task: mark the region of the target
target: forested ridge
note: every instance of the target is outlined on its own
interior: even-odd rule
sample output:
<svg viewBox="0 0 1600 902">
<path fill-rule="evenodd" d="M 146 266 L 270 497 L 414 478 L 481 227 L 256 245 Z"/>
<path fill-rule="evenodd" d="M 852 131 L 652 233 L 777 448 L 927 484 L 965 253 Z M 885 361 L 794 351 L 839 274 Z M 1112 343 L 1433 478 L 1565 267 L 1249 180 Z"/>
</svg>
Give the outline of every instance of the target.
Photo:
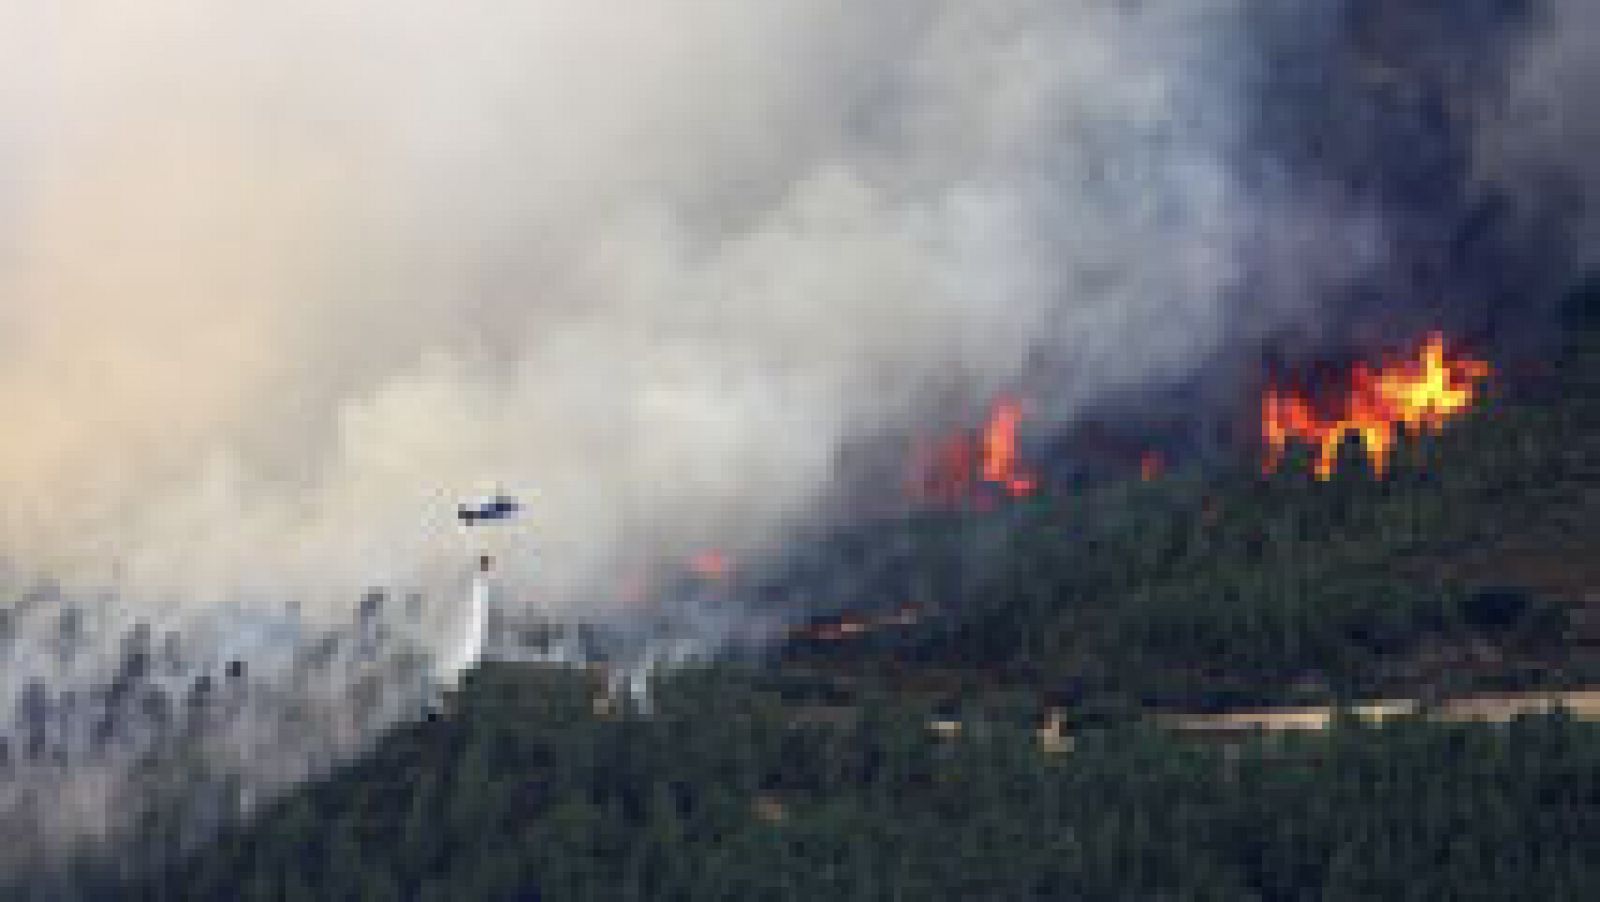
<svg viewBox="0 0 1600 902">
<path fill-rule="evenodd" d="M 1291 461 L 1270 478 L 1243 463 L 1234 471 L 1176 471 L 1159 480 L 1092 486 L 988 516 L 932 516 L 841 538 L 817 554 L 843 605 L 915 601 L 925 613 L 918 622 L 834 642 L 796 637 L 768 659 L 697 666 L 661 675 L 648 712 L 594 708 L 598 680 L 581 671 L 492 664 L 473 672 L 446 716 L 392 733 L 371 755 L 277 802 L 190 856 L 147 862 L 89 856 L 70 878 L 12 889 L 83 898 L 218 899 L 446 899 L 1593 898 L 1600 886 L 1600 728 L 1557 711 L 1494 726 L 1431 721 L 1425 702 L 1476 690 L 1600 684 L 1593 559 L 1600 488 L 1600 339 L 1575 329 L 1534 390 L 1506 391 L 1446 434 L 1406 442 L 1388 479 L 1374 479 L 1353 459 L 1325 484 Z M 1422 698 L 1422 713 L 1376 726 L 1341 718 L 1326 732 L 1210 740 L 1164 730 L 1152 713 L 1298 701 L 1341 703 L 1379 695 Z M 1066 743 L 1043 742 L 1037 728 L 1054 711 Z M 145 835 L 152 849 L 171 826 L 154 817 Z"/>
<path fill-rule="evenodd" d="M 1600 542 L 1600 340 L 1579 332 L 1550 364 L 1539 389 L 1518 395 L 1505 388 L 1480 411 L 1443 434 L 1403 440 L 1394 471 L 1376 480 L 1356 453 L 1347 455 L 1333 481 L 1317 482 L 1299 457 L 1266 478 L 1247 459 L 1226 470 L 1180 471 L 1154 482 L 1124 481 L 1024 505 L 1002 517 L 953 517 L 905 524 L 901 534 L 853 549 L 857 564 L 831 590 L 864 603 L 904 596 L 955 615 L 850 643 L 799 643 L 788 650 L 789 664 L 859 680 L 1026 687 L 1104 703 L 1199 708 L 1400 693 L 1426 695 L 1600 682 L 1600 639 L 1590 607 L 1600 596 Z M 959 567 L 962 547 L 985 547 L 979 564 Z"/>
<path fill-rule="evenodd" d="M 1081 734 L 1071 753 L 1045 753 L 1023 723 L 992 722 L 949 740 L 928 730 L 922 713 L 884 699 L 869 703 L 850 725 L 797 723 L 734 672 L 685 674 L 660 691 L 660 710 L 650 718 L 594 719 L 585 684 L 569 675 L 479 675 L 454 719 L 394 736 L 375 757 L 294 798 L 140 889 L 143 898 L 372 899 L 1263 898 L 1589 898 L 1600 883 L 1600 728 L 1557 715 L 1525 718 L 1501 729 L 1408 722 L 1229 745 L 1204 743 L 1137 726 Z"/>
</svg>

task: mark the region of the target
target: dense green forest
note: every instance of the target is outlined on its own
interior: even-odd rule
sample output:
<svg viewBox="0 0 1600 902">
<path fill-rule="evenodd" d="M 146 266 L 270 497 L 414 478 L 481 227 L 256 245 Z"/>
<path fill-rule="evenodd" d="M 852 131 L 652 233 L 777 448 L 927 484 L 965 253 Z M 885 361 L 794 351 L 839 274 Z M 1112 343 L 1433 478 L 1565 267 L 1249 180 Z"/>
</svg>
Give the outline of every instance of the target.
<svg viewBox="0 0 1600 902">
<path fill-rule="evenodd" d="M 1600 728 L 1556 711 L 1499 726 L 1442 724 L 1417 715 L 1375 727 L 1345 719 L 1325 733 L 1207 740 L 1161 729 L 1150 713 L 1312 699 L 1337 701 L 1384 693 L 1429 699 L 1477 690 L 1600 684 L 1600 641 L 1588 612 L 1600 587 L 1595 524 L 1600 522 L 1600 336 L 1579 328 L 1531 384 L 1499 386 L 1487 407 L 1444 434 L 1407 441 L 1389 478 L 1375 479 L 1353 458 L 1326 484 L 1293 462 L 1265 479 L 1249 463 L 1059 492 L 994 515 L 936 514 L 834 539 L 817 553 L 843 604 L 917 602 L 922 620 L 840 641 L 792 640 L 770 659 L 700 666 L 661 677 L 650 713 L 595 711 L 596 680 L 582 671 L 490 664 L 471 675 L 448 716 L 394 732 L 371 755 L 284 799 L 183 859 L 85 863 L 49 892 L 68 897 L 178 899 L 444 899 L 1593 898 L 1600 883 Z M 1047 749 L 1035 733 L 1042 711 L 1064 710 L 1072 747 Z M 153 817 L 145 834 L 152 849 L 171 827 Z M 932 721 L 960 721 L 959 733 L 930 730 Z M 20 898 L 44 884 L 11 887 Z"/>
<path fill-rule="evenodd" d="M 734 670 L 685 673 L 660 688 L 659 710 L 649 718 L 596 719 L 589 711 L 587 683 L 573 675 L 482 672 L 466 692 L 456 718 L 394 735 L 372 758 L 275 807 L 267 816 L 139 889 L 149 899 L 637 899 L 1400 898 L 1591 898 L 1600 884 L 1600 727 L 1554 715 L 1522 719 L 1501 730 L 1403 721 L 1378 728 L 1345 725 L 1328 734 L 1211 745 L 1136 726 L 1082 734 L 1070 754 L 1046 754 L 1023 725 L 995 720 L 946 740 L 927 730 L 922 711 L 884 699 L 868 702 L 850 724 L 798 722 Z"/>
</svg>

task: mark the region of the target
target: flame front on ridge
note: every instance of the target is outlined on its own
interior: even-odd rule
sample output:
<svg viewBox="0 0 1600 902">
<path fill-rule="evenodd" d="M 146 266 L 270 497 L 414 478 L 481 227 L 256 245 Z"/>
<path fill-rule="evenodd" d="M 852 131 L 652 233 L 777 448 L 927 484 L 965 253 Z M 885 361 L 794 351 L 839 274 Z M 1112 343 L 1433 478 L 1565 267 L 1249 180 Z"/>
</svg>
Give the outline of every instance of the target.
<svg viewBox="0 0 1600 902">
<path fill-rule="evenodd" d="M 1481 383 L 1492 374 L 1486 361 L 1450 353 L 1442 332 L 1431 332 L 1413 355 L 1376 367 L 1358 362 L 1351 371 L 1348 388 L 1325 404 L 1306 393 L 1270 386 L 1262 397 L 1261 428 L 1265 451 L 1263 473 L 1275 472 L 1291 442 L 1304 443 L 1315 450 L 1312 472 L 1318 480 L 1330 480 L 1336 468 L 1340 449 L 1348 437 L 1357 437 L 1374 472 L 1380 476 L 1387 472 L 1398 435 L 1403 430 L 1436 432 L 1472 408 L 1481 396 Z"/>
</svg>

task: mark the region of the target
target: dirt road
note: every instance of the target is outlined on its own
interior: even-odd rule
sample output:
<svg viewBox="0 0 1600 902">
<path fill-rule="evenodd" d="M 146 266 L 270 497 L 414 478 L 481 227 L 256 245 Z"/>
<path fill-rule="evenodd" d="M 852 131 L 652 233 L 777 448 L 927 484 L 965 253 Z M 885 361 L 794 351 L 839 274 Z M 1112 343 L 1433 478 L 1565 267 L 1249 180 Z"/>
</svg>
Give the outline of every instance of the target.
<svg viewBox="0 0 1600 902">
<path fill-rule="evenodd" d="M 1547 711 L 1558 706 L 1566 707 L 1576 718 L 1600 721 L 1600 689 L 1480 695 L 1448 700 L 1434 705 L 1422 713 L 1433 719 L 1450 722 L 1504 723 L 1523 713 Z M 1205 715 L 1168 715 L 1161 720 L 1181 730 L 1222 733 L 1253 731 L 1315 730 L 1327 728 L 1333 717 L 1334 708 L 1327 706 L 1252 709 Z M 1393 717 L 1422 711 L 1420 702 L 1408 699 L 1389 699 L 1354 706 L 1351 710 L 1361 720 L 1374 723 Z"/>
</svg>

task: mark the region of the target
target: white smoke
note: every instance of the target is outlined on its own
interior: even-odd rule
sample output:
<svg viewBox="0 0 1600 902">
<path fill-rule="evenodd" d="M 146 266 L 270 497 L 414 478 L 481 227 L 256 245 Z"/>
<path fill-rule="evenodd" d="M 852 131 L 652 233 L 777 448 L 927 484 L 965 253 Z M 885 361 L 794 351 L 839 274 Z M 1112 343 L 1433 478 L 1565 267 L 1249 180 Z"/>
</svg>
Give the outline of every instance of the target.
<svg viewBox="0 0 1600 902">
<path fill-rule="evenodd" d="M 1223 158 L 1234 124 L 1228 4 L 874 3 L 687 1 L 622 12 L 567 0 L 531 3 L 287 2 L 244 10 L 191 0 L 162 0 L 130 9 L 103 3 L 8 7 L 4 146 L 9 149 L 0 286 L 6 333 L 0 399 L 13 427 L 0 449 L 5 501 L 0 546 L 15 565 L 67 580 L 112 573 L 125 594 L 206 606 L 220 598 L 291 596 L 340 613 L 367 583 L 429 583 L 461 549 L 442 526 L 454 496 L 494 483 L 527 489 L 546 553 L 538 576 L 545 590 L 575 605 L 612 580 L 619 547 L 677 556 L 698 544 L 765 535 L 815 497 L 841 440 L 875 423 L 916 414 L 920 387 L 958 366 L 980 387 L 1005 383 L 1042 336 L 1078 360 L 1070 393 L 1080 396 L 1186 366 L 1213 349 L 1226 325 L 1220 303 L 1247 219 Z"/>
</svg>

